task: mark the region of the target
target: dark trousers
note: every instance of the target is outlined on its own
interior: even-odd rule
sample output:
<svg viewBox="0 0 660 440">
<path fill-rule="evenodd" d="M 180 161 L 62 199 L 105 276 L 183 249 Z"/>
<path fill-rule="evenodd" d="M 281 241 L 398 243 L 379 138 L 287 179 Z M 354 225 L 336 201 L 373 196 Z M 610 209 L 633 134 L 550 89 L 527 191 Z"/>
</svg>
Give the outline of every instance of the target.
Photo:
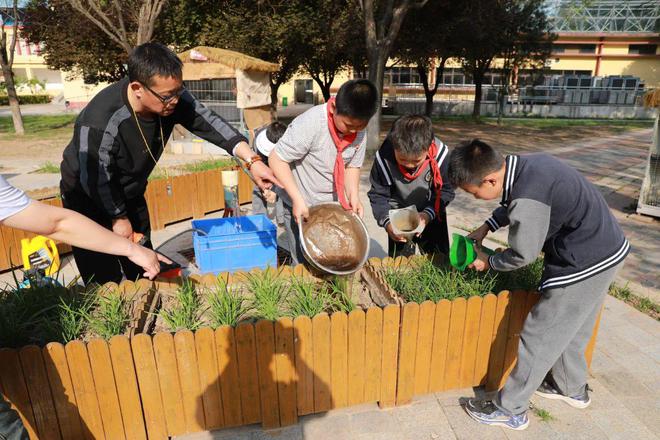
<svg viewBox="0 0 660 440">
<path fill-rule="evenodd" d="M 124 276 L 129 280 L 135 280 L 141 277 L 143 273 L 142 268 L 136 265 L 126 258 L 73 247 L 73 254 L 83 282 L 87 284 L 91 281 L 101 284 L 109 282 L 120 283 Z M 87 195 L 76 192 L 63 193 L 62 198 L 64 207 L 75 211 L 89 218 L 107 229 L 112 230 L 112 219 L 99 209 Z M 126 201 L 127 216 L 131 223 L 134 232 L 143 234 L 147 238 L 145 246 L 152 248 L 150 237 L 150 221 L 146 201 L 143 196 Z"/>
<path fill-rule="evenodd" d="M 28 434 L 19 416 L 16 411 L 12 410 L 8 402 L 7 403 L 0 394 L 0 439 L 5 440 L 29 440 Z"/>
<path fill-rule="evenodd" d="M 446 214 L 443 210 L 439 216 L 426 226 L 420 237 L 414 237 L 412 241 L 406 242 L 396 242 L 388 236 L 388 254 L 390 257 L 403 256 L 410 256 L 415 254 L 415 247 L 419 245 L 420 253 L 430 255 L 440 253 L 447 255 L 449 251 L 449 241 Z"/>
</svg>

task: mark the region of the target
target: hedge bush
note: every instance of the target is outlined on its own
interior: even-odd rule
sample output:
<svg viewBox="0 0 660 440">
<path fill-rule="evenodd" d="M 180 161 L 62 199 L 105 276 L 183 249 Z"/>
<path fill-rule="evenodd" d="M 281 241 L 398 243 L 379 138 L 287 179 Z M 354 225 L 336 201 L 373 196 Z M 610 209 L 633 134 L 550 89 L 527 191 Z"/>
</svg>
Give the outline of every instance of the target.
<svg viewBox="0 0 660 440">
<path fill-rule="evenodd" d="M 50 95 L 44 94 L 37 94 L 33 95 L 18 95 L 20 105 L 27 104 L 46 104 L 51 102 L 52 98 Z M 7 95 L 0 95 L 0 105 L 5 106 L 9 105 L 9 100 Z"/>
</svg>

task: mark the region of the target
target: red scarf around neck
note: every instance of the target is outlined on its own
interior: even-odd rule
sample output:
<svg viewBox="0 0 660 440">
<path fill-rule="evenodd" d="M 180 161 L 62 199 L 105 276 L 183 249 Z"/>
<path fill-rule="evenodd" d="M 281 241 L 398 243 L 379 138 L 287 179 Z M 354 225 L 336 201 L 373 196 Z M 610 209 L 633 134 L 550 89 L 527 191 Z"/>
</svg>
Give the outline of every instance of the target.
<svg viewBox="0 0 660 440">
<path fill-rule="evenodd" d="M 330 98 L 327 103 L 327 115 L 329 132 L 337 150 L 337 154 L 333 174 L 334 188 L 341 206 L 346 210 L 350 210 L 351 206 L 346 198 L 344 179 L 345 166 L 342 155 L 343 151 L 356 139 L 357 133 L 346 134 L 341 138 L 334 123 L 334 116 L 330 109 L 336 98 Z"/>
<path fill-rule="evenodd" d="M 400 171 L 406 180 L 411 181 L 419 177 L 430 165 L 433 178 L 433 184 L 435 191 L 435 201 L 434 210 L 436 214 L 436 218 L 439 218 L 440 211 L 441 191 L 443 183 L 440 171 L 436 159 L 435 159 L 438 153 L 438 148 L 434 140 L 432 142 L 427 153 L 427 157 L 424 162 L 420 165 L 414 173 L 410 173 L 406 168 L 399 164 L 398 167 Z"/>
</svg>

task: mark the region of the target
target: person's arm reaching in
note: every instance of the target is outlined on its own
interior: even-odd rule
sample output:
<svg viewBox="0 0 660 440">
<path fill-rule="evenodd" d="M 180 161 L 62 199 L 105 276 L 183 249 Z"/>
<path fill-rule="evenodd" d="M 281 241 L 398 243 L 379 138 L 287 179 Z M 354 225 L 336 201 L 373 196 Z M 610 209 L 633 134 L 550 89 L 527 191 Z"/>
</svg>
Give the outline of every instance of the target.
<svg viewBox="0 0 660 440">
<path fill-rule="evenodd" d="M 45 204 L 32 200 L 27 207 L 1 221 L 0 223 L 7 226 L 50 237 L 55 240 L 64 242 L 74 246 L 100 252 L 126 257 L 144 269 L 144 276 L 153 279 L 160 271 L 159 260 L 168 263 L 172 263 L 168 259 L 150 249 L 143 247 L 104 228 L 80 214 L 70 210 Z"/>
</svg>

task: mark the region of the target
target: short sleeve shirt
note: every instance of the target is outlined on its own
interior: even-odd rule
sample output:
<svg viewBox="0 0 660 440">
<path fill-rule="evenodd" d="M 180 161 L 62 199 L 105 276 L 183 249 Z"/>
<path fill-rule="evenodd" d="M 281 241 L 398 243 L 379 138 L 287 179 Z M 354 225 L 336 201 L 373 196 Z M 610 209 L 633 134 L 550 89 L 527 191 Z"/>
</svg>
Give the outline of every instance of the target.
<svg viewBox="0 0 660 440">
<path fill-rule="evenodd" d="M 14 187 L 8 183 L 4 177 L 0 176 L 0 222 L 26 208 L 29 204 L 30 200 L 23 191 Z"/>
<path fill-rule="evenodd" d="M 289 163 L 296 183 L 306 203 L 310 205 L 337 200 L 337 194 L 335 194 L 333 174 L 337 153 L 336 147 L 328 129 L 327 104 L 323 104 L 311 108 L 293 120 L 282 137 L 275 146 L 275 150 L 280 158 Z M 360 168 L 364 161 L 366 146 L 366 130 L 357 133 L 356 139 L 341 153 L 346 167 Z"/>
</svg>

